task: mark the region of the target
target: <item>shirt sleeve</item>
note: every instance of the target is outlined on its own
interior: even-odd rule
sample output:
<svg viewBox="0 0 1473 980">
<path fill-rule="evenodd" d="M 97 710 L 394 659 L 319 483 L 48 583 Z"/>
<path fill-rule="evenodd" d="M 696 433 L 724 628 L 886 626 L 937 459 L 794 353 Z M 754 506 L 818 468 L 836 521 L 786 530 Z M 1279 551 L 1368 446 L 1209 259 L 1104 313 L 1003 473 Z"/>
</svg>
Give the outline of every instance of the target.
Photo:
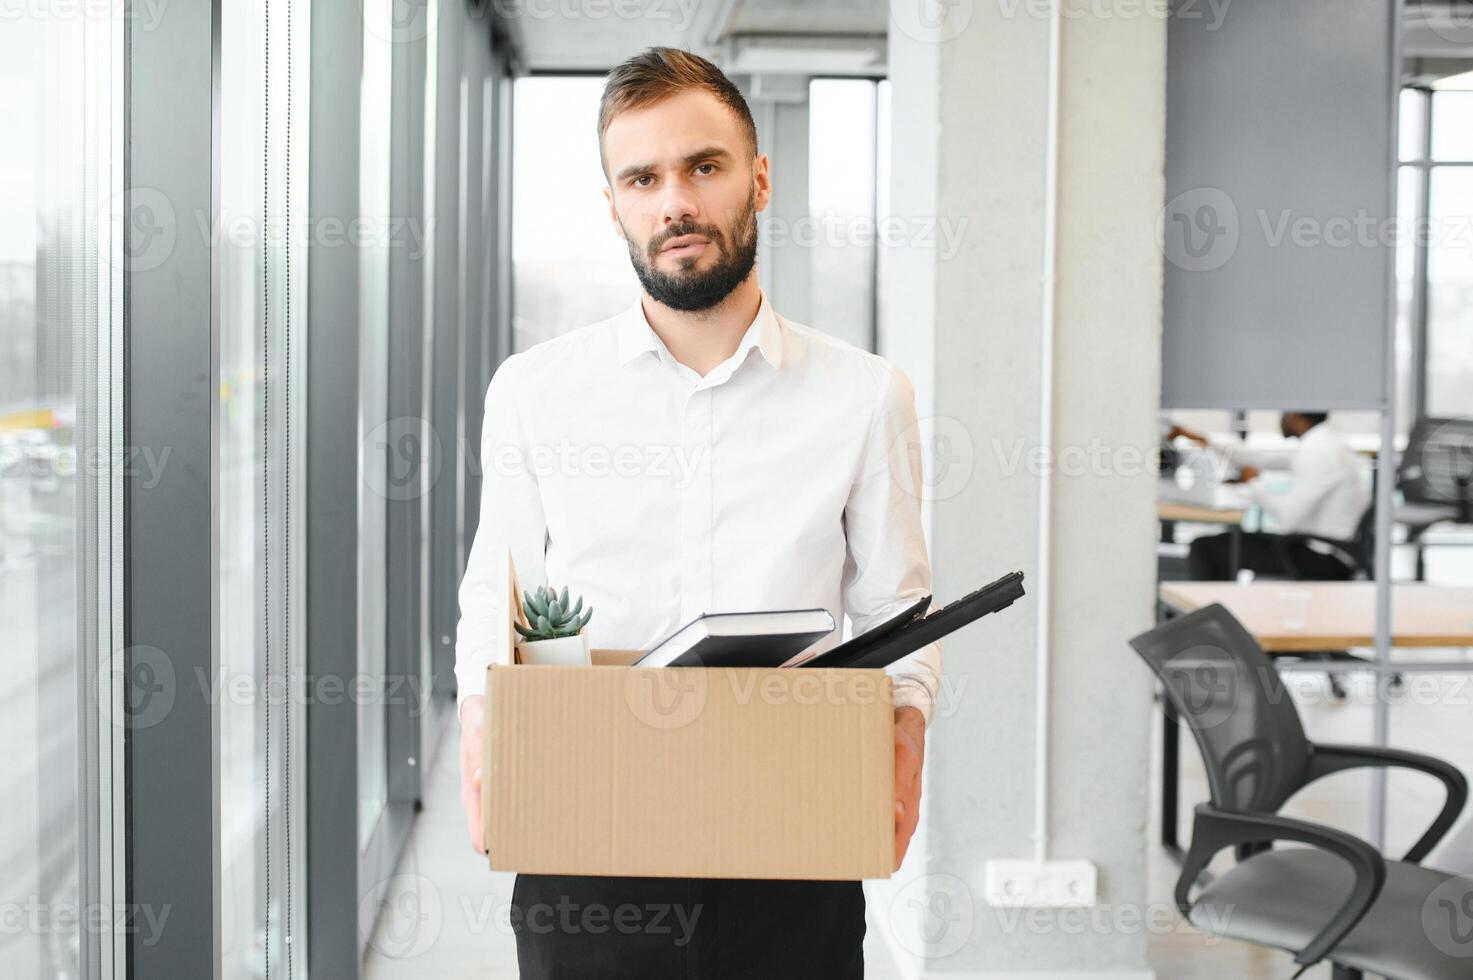
<svg viewBox="0 0 1473 980">
<path fill-rule="evenodd" d="M 922 460 L 913 386 L 903 372 L 892 366 L 867 436 L 866 445 L 843 512 L 847 549 L 842 585 L 844 612 L 850 617 L 855 636 L 865 632 L 931 592 L 931 573 L 921 520 Z M 912 706 L 919 709 L 929 724 L 940 681 L 940 644 L 932 643 L 885 667 L 894 680 L 894 707 Z"/>
<path fill-rule="evenodd" d="M 1237 442 L 1214 442 L 1209 444 L 1212 451 L 1218 454 L 1230 465 L 1236 467 L 1250 466 L 1262 470 L 1273 470 L 1286 471 L 1291 469 L 1295 454 L 1291 451 L 1281 449 L 1277 450 L 1254 449 Z"/>
<path fill-rule="evenodd" d="M 1328 454 L 1318 443 L 1301 443 L 1299 450 L 1294 456 L 1291 471 L 1291 482 L 1283 493 L 1269 493 L 1262 480 L 1253 480 L 1251 485 L 1255 503 L 1270 516 L 1284 533 L 1297 533 L 1305 531 L 1313 515 L 1343 476 L 1332 451 Z"/>
<path fill-rule="evenodd" d="M 493 657 L 493 639 L 506 623 L 508 598 L 501 569 L 510 548 L 520 584 L 525 588 L 545 580 L 546 523 L 529 443 L 521 416 L 526 407 L 517 395 L 518 358 L 514 355 L 501 364 L 487 389 L 481 444 L 482 483 L 478 523 L 459 590 L 459 618 L 456 643 L 457 708 L 468 696 L 485 694 L 485 672 Z"/>
</svg>

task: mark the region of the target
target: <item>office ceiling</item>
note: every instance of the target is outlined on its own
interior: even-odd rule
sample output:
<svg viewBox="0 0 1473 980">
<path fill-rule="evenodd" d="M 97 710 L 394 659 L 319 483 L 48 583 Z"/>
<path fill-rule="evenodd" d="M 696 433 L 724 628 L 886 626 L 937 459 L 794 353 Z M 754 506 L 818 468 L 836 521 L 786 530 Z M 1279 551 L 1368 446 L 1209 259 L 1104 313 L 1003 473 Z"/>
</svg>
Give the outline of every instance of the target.
<svg viewBox="0 0 1473 980">
<path fill-rule="evenodd" d="M 734 73 L 788 72 L 834 74 L 883 74 L 885 65 L 885 37 L 888 27 L 888 0 L 498 0 L 498 8 L 510 14 L 511 29 L 523 55 L 523 70 L 546 72 L 599 72 L 651 45 L 671 45 L 703 53 Z M 1466 0 L 1408 0 L 1404 8 L 1403 47 L 1408 59 L 1424 59 L 1414 74 L 1429 62 L 1450 73 L 1461 60 L 1473 66 L 1473 18 Z"/>
<path fill-rule="evenodd" d="M 525 71 L 601 71 L 651 45 L 671 45 L 697 51 L 728 67 L 749 47 L 758 51 L 746 56 L 748 64 L 782 66 L 785 58 L 801 64 L 804 53 L 822 52 L 808 59 L 840 74 L 848 64 L 861 74 L 883 70 L 883 45 L 888 19 L 888 0 L 509 0 L 501 0 L 501 9 L 511 14 L 511 25 L 523 55 Z"/>
</svg>

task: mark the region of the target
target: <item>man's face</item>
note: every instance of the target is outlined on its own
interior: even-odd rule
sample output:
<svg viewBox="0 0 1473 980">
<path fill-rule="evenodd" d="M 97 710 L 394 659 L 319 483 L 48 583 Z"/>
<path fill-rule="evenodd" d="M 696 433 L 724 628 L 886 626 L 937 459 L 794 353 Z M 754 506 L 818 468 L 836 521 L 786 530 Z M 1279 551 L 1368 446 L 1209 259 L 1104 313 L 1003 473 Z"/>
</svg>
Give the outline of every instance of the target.
<svg viewBox="0 0 1473 980">
<path fill-rule="evenodd" d="M 771 193 L 765 154 L 756 157 L 736 115 L 708 91 L 687 90 L 644 108 L 625 111 L 614 117 L 604 136 L 603 155 L 609 186 L 604 190 L 616 232 L 628 242 L 632 264 L 644 288 L 655 300 L 678 310 L 703 310 L 717 305 L 750 274 L 755 259 L 757 236 L 755 213 L 766 208 Z"/>
</svg>

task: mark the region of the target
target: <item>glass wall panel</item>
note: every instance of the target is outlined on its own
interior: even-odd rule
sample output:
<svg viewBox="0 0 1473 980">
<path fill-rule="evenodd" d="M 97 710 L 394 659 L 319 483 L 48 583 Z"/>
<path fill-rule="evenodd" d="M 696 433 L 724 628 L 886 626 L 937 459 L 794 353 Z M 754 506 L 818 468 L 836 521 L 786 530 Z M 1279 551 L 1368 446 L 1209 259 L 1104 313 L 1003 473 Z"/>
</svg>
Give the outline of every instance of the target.
<svg viewBox="0 0 1473 980">
<path fill-rule="evenodd" d="M 382 689 L 386 666 L 386 512 L 389 440 L 396 438 L 387 425 L 388 389 L 391 121 L 391 0 L 365 0 L 364 12 L 362 96 L 360 118 L 360 179 L 361 217 L 367 230 L 360 247 L 360 442 L 358 589 L 360 687 L 365 694 L 358 706 L 359 845 L 366 848 L 387 799 L 386 719 Z"/>
<path fill-rule="evenodd" d="M 20 5 L 7 10 L 0 34 L 0 421 L 0 651 L 3 655 L 0 778 L 6 796 L 0 817 L 0 976 L 50 978 L 121 974 L 121 945 L 114 934 L 122 886 L 112 785 L 122 774 L 110 757 L 121 750 L 122 714 L 112 667 L 119 650 L 120 585 L 111 572 L 121 557 L 113 514 L 121 417 L 118 391 L 120 228 L 113 221 L 121 207 L 121 23 L 106 5 L 87 17 L 57 17 L 43 5 Z"/>
<path fill-rule="evenodd" d="M 222 978 L 293 977 L 306 968 L 287 936 L 298 929 L 305 898 L 298 884 L 304 839 L 300 825 L 303 731 L 301 699 L 284 696 L 301 678 L 301 454 L 298 441 L 302 416 L 298 363 L 305 349 L 306 252 L 300 226 L 305 212 L 308 5 L 228 0 L 222 6 L 220 65 L 220 456 L 220 758 Z"/>
</svg>

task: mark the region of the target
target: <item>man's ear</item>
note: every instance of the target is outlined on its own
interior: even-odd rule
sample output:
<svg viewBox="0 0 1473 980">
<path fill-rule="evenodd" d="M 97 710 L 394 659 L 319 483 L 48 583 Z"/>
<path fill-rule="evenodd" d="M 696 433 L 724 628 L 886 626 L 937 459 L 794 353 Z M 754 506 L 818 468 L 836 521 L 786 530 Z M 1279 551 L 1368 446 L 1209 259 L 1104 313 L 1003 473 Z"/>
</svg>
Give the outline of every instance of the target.
<svg viewBox="0 0 1473 980">
<path fill-rule="evenodd" d="M 772 191 L 771 181 L 769 173 L 769 159 L 766 153 L 762 153 L 755 158 L 753 166 L 754 198 L 754 206 L 756 211 L 763 211 L 769 202 Z"/>
<path fill-rule="evenodd" d="M 616 234 L 620 239 L 627 239 L 621 220 L 616 208 L 611 188 L 605 186 L 602 192 L 608 205 L 610 219 Z"/>
</svg>

